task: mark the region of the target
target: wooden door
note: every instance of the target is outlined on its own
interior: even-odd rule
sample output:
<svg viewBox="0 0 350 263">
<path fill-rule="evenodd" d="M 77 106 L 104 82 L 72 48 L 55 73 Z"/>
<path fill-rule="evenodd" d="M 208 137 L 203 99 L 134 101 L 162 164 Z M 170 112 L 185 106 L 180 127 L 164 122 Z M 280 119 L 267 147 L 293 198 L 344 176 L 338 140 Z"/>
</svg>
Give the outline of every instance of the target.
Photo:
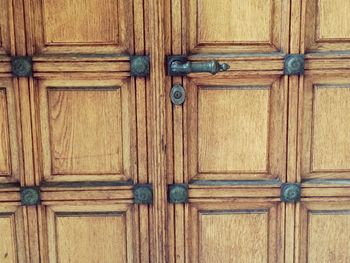
<svg viewBox="0 0 350 263">
<path fill-rule="evenodd" d="M 170 184 L 185 184 L 188 189 L 189 201 L 185 204 L 176 204 L 169 207 L 169 214 L 172 224 L 169 233 L 172 246 L 170 250 L 170 262 L 284 262 L 286 227 L 291 219 L 285 217 L 286 207 L 279 197 L 281 184 L 287 181 L 286 167 L 288 111 L 288 78 L 283 71 L 285 54 L 289 53 L 289 1 L 272 0 L 267 5 L 265 1 L 203 1 L 174 1 L 169 10 L 172 18 L 171 27 L 172 45 L 168 47 L 172 54 L 187 54 L 191 62 L 214 60 L 231 65 L 230 69 L 214 76 L 209 74 L 190 74 L 183 78 L 174 78 L 172 83 L 181 83 L 186 90 L 186 99 L 183 106 L 169 106 L 167 116 L 172 116 L 173 130 L 173 148 L 173 169 L 168 171 Z"/>
<path fill-rule="evenodd" d="M 22 263 L 189 262 L 349 262 L 350 166 L 349 105 L 350 26 L 347 16 L 350 4 L 341 0 L 173 0 L 169 1 L 155 0 L 0 0 L 0 262 Z M 215 60 L 230 65 L 230 70 L 213 75 L 206 73 L 191 73 L 185 76 L 166 76 L 166 55 L 184 55 L 192 63 L 202 63 Z M 174 84 L 183 85 L 186 97 L 183 104 L 173 105 L 169 95 Z"/>
<path fill-rule="evenodd" d="M 349 96 L 350 92 L 349 77 L 350 25 L 347 18 L 347 14 L 350 9 L 350 3 L 346 1 L 333 1 L 325 0 L 319 1 L 309 0 L 298 3 L 298 8 L 301 12 L 301 21 L 300 34 L 300 52 L 306 53 L 306 74 L 299 80 L 299 92 L 298 145 L 297 180 L 303 182 L 303 198 L 296 208 L 297 219 L 296 246 L 296 262 L 348 262 L 350 258 L 349 241 L 350 231 L 349 222 L 350 216 L 349 202 L 350 156 L 349 123 L 347 119 L 350 112 Z"/>
<path fill-rule="evenodd" d="M 0 233 L 0 262 L 22 263 L 33 262 L 76 262 L 149 262 L 156 252 L 150 250 L 152 219 L 152 212 L 149 208 L 152 201 L 151 171 L 152 166 L 148 161 L 152 137 L 146 134 L 152 130 L 152 121 L 146 122 L 147 110 L 152 112 L 153 102 L 149 102 L 154 93 L 149 88 L 153 82 L 143 77 L 148 75 L 150 46 L 153 42 L 146 39 L 146 24 L 149 20 L 149 10 L 155 10 L 151 2 L 144 4 L 144 0 L 90 0 L 86 1 L 54 0 L 0 0 Z M 141 69 L 136 67 L 141 60 Z"/>
<path fill-rule="evenodd" d="M 187 93 L 183 105 L 172 105 L 170 98 L 167 105 L 169 157 L 168 176 L 169 189 L 181 200 L 171 199 L 175 204 L 169 205 L 169 262 L 349 262 L 349 159 L 350 155 L 348 129 L 349 102 L 348 61 L 350 25 L 347 18 L 350 5 L 344 1 L 312 0 L 282 1 L 278 0 L 264 1 L 205 0 L 199 1 L 174 0 L 166 9 L 169 14 L 166 29 L 171 42 L 167 47 L 167 54 L 185 54 L 192 63 L 215 60 L 230 65 L 230 69 L 214 76 L 206 73 L 193 73 L 183 77 L 173 77 L 168 83 L 167 92 L 171 91 L 172 85 L 181 84 Z M 305 65 L 292 74 L 289 70 L 289 60 L 292 56 Z M 296 198 L 291 202 L 285 197 L 294 189 Z M 301 190 L 301 199 L 297 198 Z"/>
</svg>

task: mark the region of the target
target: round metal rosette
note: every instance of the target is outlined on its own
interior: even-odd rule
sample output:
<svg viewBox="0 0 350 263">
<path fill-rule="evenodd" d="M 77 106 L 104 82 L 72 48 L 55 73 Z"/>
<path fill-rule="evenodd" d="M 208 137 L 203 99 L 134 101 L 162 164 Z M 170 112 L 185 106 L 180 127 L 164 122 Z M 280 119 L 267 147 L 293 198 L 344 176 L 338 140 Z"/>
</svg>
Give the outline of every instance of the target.
<svg viewBox="0 0 350 263">
<path fill-rule="evenodd" d="M 18 57 L 13 57 L 11 58 L 12 70 L 12 74 L 17 77 L 30 77 L 32 74 L 32 61 L 31 57 L 21 56 L 16 56 Z"/>
<path fill-rule="evenodd" d="M 149 61 L 149 57 L 147 56 L 132 56 L 131 59 L 131 76 L 137 76 L 144 77 L 149 75 L 150 70 Z"/>
<path fill-rule="evenodd" d="M 301 192 L 300 184 L 283 184 L 281 190 L 281 200 L 285 202 L 296 202 L 300 200 Z"/>
<path fill-rule="evenodd" d="M 173 185 L 170 185 L 169 188 L 169 202 L 172 203 L 187 203 L 188 201 L 188 189 L 187 185 L 183 184 L 177 184 Z"/>
<path fill-rule="evenodd" d="M 30 206 L 32 205 L 36 205 L 40 203 L 40 193 L 39 188 L 33 187 L 27 187 L 29 188 L 25 188 L 21 189 L 21 201 L 22 205 Z"/>
<path fill-rule="evenodd" d="M 286 75 L 300 75 L 304 73 L 304 55 L 298 54 L 289 54 L 291 55 L 287 55 L 285 59 L 285 68 L 284 70 Z"/>
<path fill-rule="evenodd" d="M 134 196 L 134 202 L 137 204 L 152 204 L 153 200 L 153 194 L 151 185 L 135 185 L 133 190 Z"/>
</svg>

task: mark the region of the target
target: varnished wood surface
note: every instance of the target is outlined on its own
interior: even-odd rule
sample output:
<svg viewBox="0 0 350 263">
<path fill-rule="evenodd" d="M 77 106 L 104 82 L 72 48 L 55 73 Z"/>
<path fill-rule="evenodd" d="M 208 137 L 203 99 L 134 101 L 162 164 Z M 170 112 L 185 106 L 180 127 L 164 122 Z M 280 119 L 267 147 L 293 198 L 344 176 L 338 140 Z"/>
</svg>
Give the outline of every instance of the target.
<svg viewBox="0 0 350 263">
<path fill-rule="evenodd" d="M 348 220 L 349 185 L 348 95 L 350 55 L 350 24 L 348 20 L 349 2 L 338 0 L 290 0 L 251 1 L 221 0 L 217 1 L 103 0 L 76 1 L 60 0 L 0 0 L 0 183 L 14 183 L 0 188 L 0 231 L 4 236 L 0 242 L 0 262 L 206 262 L 349 262 L 349 227 Z M 214 76 L 205 73 L 173 78 L 165 76 L 164 57 L 170 54 L 187 54 L 192 61 L 218 60 L 230 64 L 230 70 Z M 148 207 L 133 205 L 132 185 L 90 186 L 50 185 L 49 181 L 109 182 L 130 179 L 135 183 L 154 183 L 154 204 Z M 33 55 L 33 78 L 11 78 L 10 55 Z M 151 75 L 147 78 L 130 78 L 129 54 L 149 54 L 151 58 Z M 305 53 L 305 76 L 287 76 L 283 74 L 284 56 L 289 53 Z M 188 204 L 167 204 L 167 183 L 190 183 Z M 302 200 L 295 205 L 280 202 L 280 185 L 285 182 L 302 182 Z M 41 185 L 42 205 L 28 207 L 20 206 L 19 186 Z M 183 83 L 187 93 L 184 106 L 172 106 L 168 94 L 173 83 Z M 200 184 L 198 180 L 220 180 L 213 183 Z M 256 180 L 252 185 L 246 180 Z"/>
</svg>

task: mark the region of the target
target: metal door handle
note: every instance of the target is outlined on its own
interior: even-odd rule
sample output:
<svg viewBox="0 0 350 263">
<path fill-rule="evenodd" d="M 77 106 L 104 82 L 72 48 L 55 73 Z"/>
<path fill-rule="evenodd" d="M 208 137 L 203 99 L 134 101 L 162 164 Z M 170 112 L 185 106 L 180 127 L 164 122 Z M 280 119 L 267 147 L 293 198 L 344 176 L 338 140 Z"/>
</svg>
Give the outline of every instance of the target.
<svg viewBox="0 0 350 263">
<path fill-rule="evenodd" d="M 184 76 L 190 73 L 195 73 L 206 72 L 210 73 L 214 75 L 218 73 L 218 72 L 227 71 L 230 67 L 228 64 L 224 63 L 218 63 L 220 62 L 214 60 L 210 61 L 202 62 L 194 62 L 188 61 L 187 57 L 185 56 L 169 56 L 167 60 L 168 64 L 168 75 L 173 76 Z"/>
</svg>

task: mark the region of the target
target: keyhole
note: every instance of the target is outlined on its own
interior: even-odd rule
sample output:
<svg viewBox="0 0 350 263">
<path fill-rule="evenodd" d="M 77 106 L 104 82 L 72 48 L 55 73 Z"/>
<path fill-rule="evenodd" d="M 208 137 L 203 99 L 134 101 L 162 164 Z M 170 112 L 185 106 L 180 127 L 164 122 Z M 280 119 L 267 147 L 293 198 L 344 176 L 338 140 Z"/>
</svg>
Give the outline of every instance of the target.
<svg viewBox="0 0 350 263">
<path fill-rule="evenodd" d="M 182 93 L 180 91 L 176 91 L 174 94 L 174 98 L 176 99 L 180 99 L 182 97 Z"/>
</svg>

